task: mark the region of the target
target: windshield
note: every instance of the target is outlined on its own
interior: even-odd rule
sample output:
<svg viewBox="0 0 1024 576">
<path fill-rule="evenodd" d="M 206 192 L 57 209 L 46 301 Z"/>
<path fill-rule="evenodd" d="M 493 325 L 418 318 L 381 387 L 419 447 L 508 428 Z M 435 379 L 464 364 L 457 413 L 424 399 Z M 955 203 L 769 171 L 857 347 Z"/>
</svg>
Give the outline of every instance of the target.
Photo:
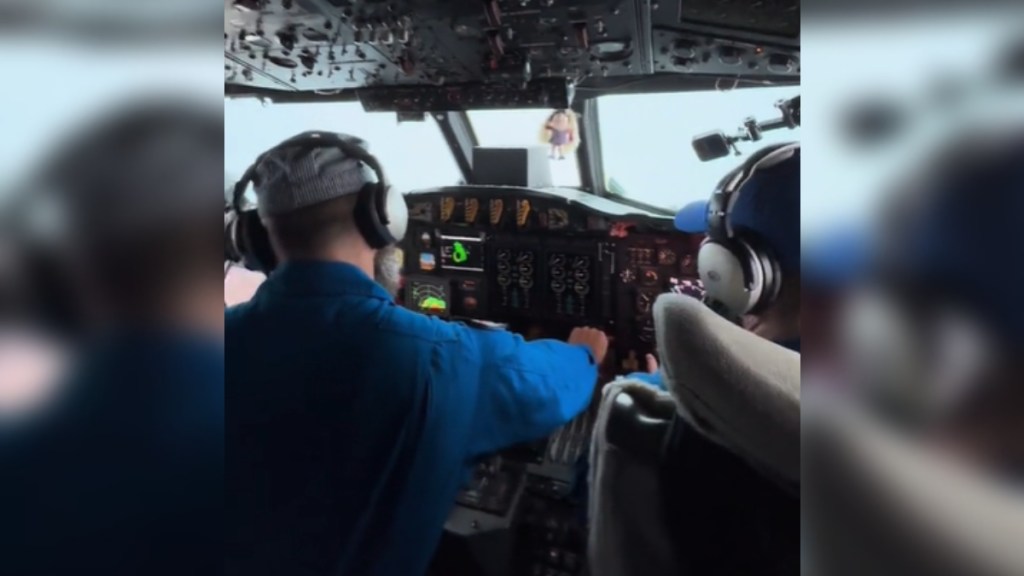
<svg viewBox="0 0 1024 576">
<path fill-rule="evenodd" d="M 705 162 L 699 160 L 690 145 L 695 135 L 718 130 L 733 136 L 746 117 L 752 116 L 761 122 L 781 116 L 774 105 L 777 101 L 795 96 L 799 93 L 799 87 L 771 87 L 739 90 L 659 94 L 641 94 L 601 97 L 598 103 L 602 158 L 607 188 L 631 199 L 651 205 L 674 210 L 690 202 L 707 198 L 721 177 L 752 152 L 768 144 L 800 140 L 800 129 L 783 129 L 765 132 L 761 141 L 737 144 L 744 156 L 733 156 Z"/>
<path fill-rule="evenodd" d="M 567 116 L 573 112 L 562 112 L 549 109 L 527 109 L 523 110 L 497 110 L 471 111 L 467 113 L 481 147 L 526 147 L 543 146 L 547 148 L 551 169 L 552 185 L 566 187 L 579 187 L 581 183 L 576 152 L 578 141 L 574 124 L 576 120 Z M 555 133 L 550 127 L 556 127 L 563 136 Z M 560 145 L 558 138 L 564 138 L 565 142 Z"/>
<path fill-rule="evenodd" d="M 306 130 L 336 131 L 360 137 L 368 142 L 370 151 L 378 158 L 392 186 L 403 192 L 437 186 L 456 185 L 462 176 L 436 122 L 429 118 L 422 122 L 406 122 L 399 124 L 394 113 L 366 113 L 359 102 L 345 102 L 262 105 L 258 100 L 245 98 L 225 100 L 225 169 L 230 180 L 238 179 L 260 153 L 286 139 Z"/>
</svg>

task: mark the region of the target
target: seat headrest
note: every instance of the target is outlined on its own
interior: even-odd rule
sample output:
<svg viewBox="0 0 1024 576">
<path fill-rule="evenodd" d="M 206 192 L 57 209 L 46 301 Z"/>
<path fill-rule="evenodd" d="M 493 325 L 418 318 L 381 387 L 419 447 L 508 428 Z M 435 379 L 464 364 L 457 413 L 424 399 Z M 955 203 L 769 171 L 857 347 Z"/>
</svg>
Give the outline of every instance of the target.
<svg viewBox="0 0 1024 576">
<path fill-rule="evenodd" d="M 725 320 L 694 298 L 676 294 L 663 294 L 655 303 L 654 314 L 659 352 L 667 388 L 681 405 L 683 416 L 713 440 L 725 446 L 763 472 L 787 484 L 798 485 L 800 476 L 800 355 L 753 334 Z"/>
</svg>

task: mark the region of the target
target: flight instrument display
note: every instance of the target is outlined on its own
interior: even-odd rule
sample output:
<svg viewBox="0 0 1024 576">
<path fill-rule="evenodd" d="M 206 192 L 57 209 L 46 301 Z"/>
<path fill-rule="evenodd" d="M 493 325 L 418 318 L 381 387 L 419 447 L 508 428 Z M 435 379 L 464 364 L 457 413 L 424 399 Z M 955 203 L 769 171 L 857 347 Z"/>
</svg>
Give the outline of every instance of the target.
<svg viewBox="0 0 1024 576">
<path fill-rule="evenodd" d="M 478 272 L 484 272 L 483 238 L 479 237 L 457 236 L 442 236 L 440 238 L 440 254 L 441 268 L 449 270 L 458 270 Z"/>
<path fill-rule="evenodd" d="M 427 280 L 421 279 L 411 279 L 407 287 L 407 306 L 424 313 L 436 315 L 447 315 L 449 311 L 450 294 L 448 284 L 431 279 Z"/>
</svg>

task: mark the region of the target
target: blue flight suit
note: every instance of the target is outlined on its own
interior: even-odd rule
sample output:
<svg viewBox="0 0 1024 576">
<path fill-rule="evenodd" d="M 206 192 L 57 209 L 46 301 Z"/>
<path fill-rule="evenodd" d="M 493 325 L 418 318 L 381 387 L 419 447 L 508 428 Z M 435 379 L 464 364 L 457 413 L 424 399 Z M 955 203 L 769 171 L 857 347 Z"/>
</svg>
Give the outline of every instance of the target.
<svg viewBox="0 0 1024 576">
<path fill-rule="evenodd" d="M 136 575 L 221 574 L 223 563 L 224 441 L 224 357 L 221 339 L 198 334 L 160 332 L 146 329 L 118 333 L 84 350 L 79 363 L 49 409 L 38 417 L 0 430 L 0 549 L 0 574 L 75 574 Z"/>
<path fill-rule="evenodd" d="M 285 263 L 261 286 L 251 301 L 226 311 L 226 427 L 228 520 L 226 574 L 377 575 L 413 576 L 425 573 L 458 490 L 470 474 L 474 459 L 518 443 L 542 438 L 584 410 L 592 397 L 598 369 L 587 347 L 551 340 L 527 341 L 507 331 L 478 329 L 423 315 L 396 305 L 386 291 L 358 268 L 342 263 L 301 261 Z"/>
</svg>

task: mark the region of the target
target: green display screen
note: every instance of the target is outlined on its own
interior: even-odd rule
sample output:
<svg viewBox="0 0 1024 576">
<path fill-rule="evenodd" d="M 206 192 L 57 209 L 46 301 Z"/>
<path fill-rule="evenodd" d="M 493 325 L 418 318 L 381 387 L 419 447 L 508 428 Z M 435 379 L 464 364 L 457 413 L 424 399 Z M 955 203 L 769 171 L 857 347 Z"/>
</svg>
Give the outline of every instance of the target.
<svg viewBox="0 0 1024 576">
<path fill-rule="evenodd" d="M 483 240 L 478 237 L 467 237 L 441 236 L 441 252 L 440 257 L 441 268 L 450 269 L 482 272 L 484 268 L 483 247 Z"/>
</svg>

